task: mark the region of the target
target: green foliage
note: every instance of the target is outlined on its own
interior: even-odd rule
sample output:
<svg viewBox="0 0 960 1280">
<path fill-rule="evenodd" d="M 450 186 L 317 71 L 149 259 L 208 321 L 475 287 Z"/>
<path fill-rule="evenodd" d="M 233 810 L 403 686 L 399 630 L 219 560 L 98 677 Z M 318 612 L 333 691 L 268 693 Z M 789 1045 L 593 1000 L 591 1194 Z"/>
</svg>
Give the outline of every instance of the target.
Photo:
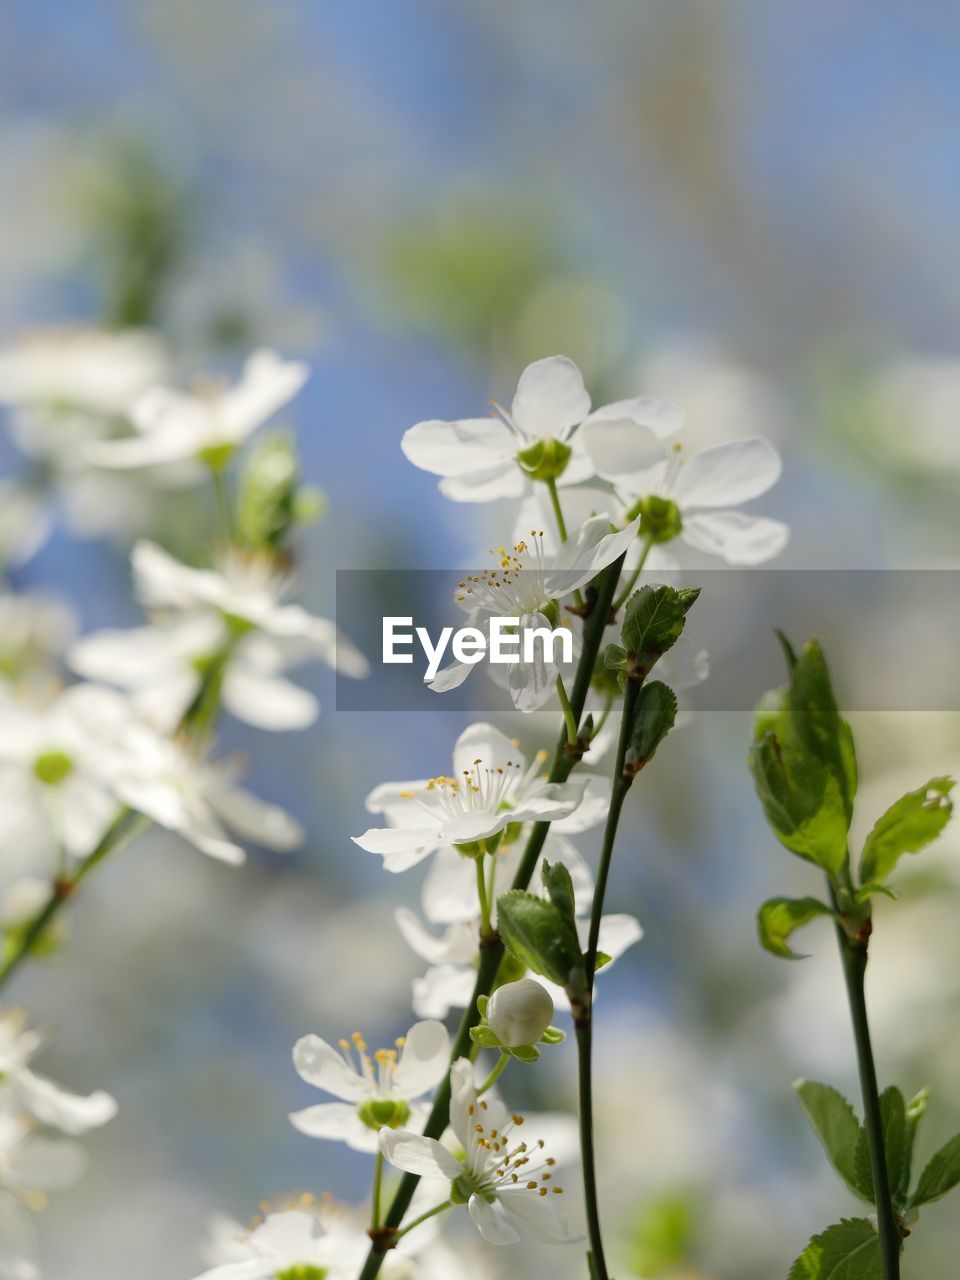
<svg viewBox="0 0 960 1280">
<path fill-rule="evenodd" d="M 891 1193 L 896 1201 L 896 1189 L 904 1182 L 909 1182 L 909 1171 L 906 1131 L 905 1102 L 901 1093 L 896 1087 L 889 1087 L 880 1095 L 880 1103 L 884 1150 Z M 861 1128 L 856 1154 L 856 1165 L 857 1181 L 869 1194 L 870 1203 L 875 1203 L 875 1199 L 867 1133 L 865 1128 Z"/>
<path fill-rule="evenodd" d="M 286 431 L 275 431 L 261 436 L 253 445 L 247 455 L 239 478 L 236 511 L 237 532 L 244 545 L 252 550 L 278 551 L 303 515 L 299 484 L 299 460 L 294 437 Z"/>
<path fill-rule="evenodd" d="M 640 771 L 653 757 L 658 747 L 674 725 L 677 711 L 677 697 L 665 683 L 655 681 L 642 686 L 637 697 L 630 727 L 624 767 L 624 772 L 633 775 Z"/>
<path fill-rule="evenodd" d="M 860 877 L 863 882 L 882 882 L 893 870 L 901 855 L 919 852 L 939 836 L 952 815 L 953 805 L 949 797 L 955 781 L 948 777 L 936 777 L 916 790 L 907 793 L 894 803 L 877 821 L 866 839 L 860 859 Z"/>
<path fill-rule="evenodd" d="M 757 792 L 772 830 L 783 845 L 792 852 L 834 875 L 838 874 L 846 863 L 848 823 L 842 795 L 835 777 L 815 758 L 783 742 L 770 732 L 751 747 L 749 761 Z"/>
<path fill-rule="evenodd" d="M 813 1238 L 790 1270 L 788 1280 L 882 1280 L 882 1269 L 879 1240 L 871 1223 L 865 1219 L 843 1220 Z"/>
<path fill-rule="evenodd" d="M 868 1203 L 872 1203 L 872 1181 L 868 1167 L 866 1184 L 862 1181 L 857 1162 L 857 1153 L 863 1131 L 852 1105 L 841 1093 L 830 1086 L 812 1081 L 800 1080 L 795 1083 L 794 1088 L 815 1132 L 822 1143 L 835 1170 L 851 1192 Z"/>
<path fill-rule="evenodd" d="M 626 651 L 628 669 L 639 667 L 641 676 L 645 676 L 656 661 L 674 645 L 683 631 L 687 614 L 700 594 L 699 589 L 678 589 L 662 584 L 650 584 L 635 592 L 626 603 L 621 635 L 622 647 Z"/>
<path fill-rule="evenodd" d="M 762 946 L 773 954 L 788 959 L 805 958 L 790 948 L 788 940 L 794 931 L 818 917 L 833 914 L 830 908 L 815 898 L 792 899 L 785 897 L 776 897 L 765 902 L 759 910 L 757 920 L 759 937 Z"/>
<path fill-rule="evenodd" d="M 634 1232 L 630 1247 L 630 1269 L 635 1274 L 649 1280 L 686 1262 L 690 1256 L 693 1231 L 693 1215 L 690 1204 L 680 1196 L 667 1196 L 651 1205 L 643 1214 Z"/>
<path fill-rule="evenodd" d="M 919 1179 L 917 1188 L 910 1201 L 912 1206 L 920 1206 L 931 1203 L 943 1197 L 960 1182 L 960 1133 L 942 1147 L 930 1160 L 924 1169 Z"/>
<path fill-rule="evenodd" d="M 547 900 L 523 891 L 512 890 L 498 898 L 498 928 L 504 944 L 511 956 L 527 968 L 566 988 L 570 986 L 574 973 L 583 967 L 583 958 L 575 921 L 573 888 L 569 873 L 563 865 L 544 863 L 541 875 L 548 894 Z"/>
</svg>

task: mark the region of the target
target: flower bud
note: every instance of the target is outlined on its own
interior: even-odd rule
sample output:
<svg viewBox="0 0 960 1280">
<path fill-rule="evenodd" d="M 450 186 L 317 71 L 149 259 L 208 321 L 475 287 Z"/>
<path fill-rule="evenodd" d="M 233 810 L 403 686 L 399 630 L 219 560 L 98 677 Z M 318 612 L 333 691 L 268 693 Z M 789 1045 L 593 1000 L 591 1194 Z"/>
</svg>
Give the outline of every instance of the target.
<svg viewBox="0 0 960 1280">
<path fill-rule="evenodd" d="M 554 1011 L 553 1000 L 543 986 L 528 977 L 500 987 L 492 996 L 487 1007 L 486 1021 L 505 1047 L 510 1048 L 537 1043 L 550 1024 Z"/>
</svg>

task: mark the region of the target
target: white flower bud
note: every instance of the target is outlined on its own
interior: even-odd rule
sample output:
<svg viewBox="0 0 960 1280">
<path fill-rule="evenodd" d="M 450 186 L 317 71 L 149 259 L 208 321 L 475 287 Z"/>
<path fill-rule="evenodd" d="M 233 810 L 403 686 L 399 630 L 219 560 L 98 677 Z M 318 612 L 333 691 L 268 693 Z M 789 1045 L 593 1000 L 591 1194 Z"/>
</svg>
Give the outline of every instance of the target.
<svg viewBox="0 0 960 1280">
<path fill-rule="evenodd" d="M 511 1048 L 537 1043 L 549 1025 L 554 1014 L 554 1005 L 551 996 L 537 981 L 527 978 L 501 986 L 490 999 L 486 1013 L 486 1021 L 504 1046 Z"/>
</svg>

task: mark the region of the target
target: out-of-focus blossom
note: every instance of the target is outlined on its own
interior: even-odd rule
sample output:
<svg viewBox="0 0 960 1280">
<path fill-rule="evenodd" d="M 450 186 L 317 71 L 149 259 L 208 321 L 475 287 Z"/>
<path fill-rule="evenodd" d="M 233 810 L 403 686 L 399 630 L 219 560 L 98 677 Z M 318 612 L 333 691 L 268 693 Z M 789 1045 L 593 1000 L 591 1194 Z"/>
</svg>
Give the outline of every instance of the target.
<svg viewBox="0 0 960 1280">
<path fill-rule="evenodd" d="M 394 1049 L 382 1049 L 370 1054 L 360 1033 L 340 1042 L 340 1052 L 316 1035 L 303 1036 L 294 1047 L 293 1058 L 297 1071 L 306 1082 L 336 1096 L 341 1102 L 318 1104 L 289 1115 L 295 1128 L 308 1136 L 342 1141 L 356 1150 L 377 1151 L 377 1133 L 381 1127 L 405 1127 L 412 1121 L 418 1125 L 425 1119 L 428 1107 L 417 1100 L 437 1086 L 446 1074 L 450 1053 L 449 1037 L 443 1024 L 435 1020 L 415 1023 Z"/>
<path fill-rule="evenodd" d="M 0 594 L 0 678 L 12 681 L 48 671 L 65 652 L 77 630 L 77 619 L 72 609 L 64 602 L 53 597 L 34 593 Z"/>
<path fill-rule="evenodd" d="M 526 1234 L 549 1244 L 571 1243 L 580 1238 L 568 1231 L 562 1203 L 564 1190 L 553 1178 L 555 1159 L 545 1153 L 542 1140 L 520 1138 L 522 1117 L 512 1115 L 497 1098 L 478 1099 L 470 1060 L 460 1058 L 451 1069 L 450 1126 L 466 1158 L 459 1160 L 440 1142 L 406 1130 L 383 1128 L 379 1143 L 384 1156 L 398 1168 L 431 1180 L 446 1182 L 456 1203 L 466 1204 L 469 1215 L 485 1240 L 496 1245 L 514 1244 Z"/>
<path fill-rule="evenodd" d="M 136 469 L 196 462 L 216 471 L 221 470 L 245 441 L 298 393 L 310 374 L 306 364 L 284 360 L 272 351 L 260 350 L 248 358 L 238 383 L 227 389 L 213 386 L 190 394 L 159 385 L 144 393 L 131 407 L 130 416 L 137 434 L 131 438 L 92 444 L 84 455 L 89 463 L 105 468 Z M 202 475 L 202 468 L 183 473 L 191 477 Z"/>
<path fill-rule="evenodd" d="M 0 569 L 15 568 L 29 560 L 43 545 L 49 537 L 52 525 L 52 517 L 42 492 L 35 487 L 6 480 L 0 480 Z"/>
<path fill-rule="evenodd" d="M 30 1063 L 43 1044 L 44 1037 L 38 1032 L 29 1029 L 25 1015 L 19 1010 L 0 1009 L 0 1078 L 3 1093 L 14 1106 L 27 1113 L 36 1121 L 71 1135 L 79 1135 L 105 1124 L 115 1116 L 118 1107 L 112 1096 L 101 1090 L 84 1097 L 70 1093 L 45 1077 L 39 1076 L 31 1070 Z"/>
<path fill-rule="evenodd" d="M 293 584 L 268 557 L 226 556 L 218 570 L 195 569 L 179 562 L 153 543 L 139 542 L 132 552 L 135 586 L 140 601 L 161 616 L 156 626 L 96 632 L 82 638 L 70 651 L 70 664 L 79 674 L 127 689 L 136 708 L 163 731 L 172 731 L 199 692 L 205 676 L 216 667 L 223 706 L 240 719 L 264 729 L 280 731 L 306 727 L 314 721 L 320 708 L 314 695 L 285 678 L 284 670 L 316 658 L 327 662 L 348 676 L 361 677 L 369 670 L 364 656 L 338 632 L 334 624 L 297 606 L 281 603 Z"/>
<path fill-rule="evenodd" d="M 403 437 L 402 451 L 414 465 L 441 477 L 440 490 L 451 500 L 470 502 L 522 497 L 530 488 L 531 477 L 546 466 L 564 486 L 588 479 L 592 465 L 580 446 L 578 429 L 589 422 L 607 420 L 649 425 L 671 422 L 677 411 L 667 402 L 644 396 L 607 405 L 590 414 L 590 399 L 578 367 L 564 355 L 540 359 L 527 367 L 520 378 L 510 411 L 495 404 L 496 417 L 451 421 L 424 421 L 409 429 Z"/>
<path fill-rule="evenodd" d="M 364 850 L 381 855 L 387 870 L 397 872 L 405 870 L 448 845 L 474 845 L 481 841 L 492 841 L 512 823 L 563 818 L 572 813 L 584 797 L 584 783 L 549 783 L 537 774 L 546 757 L 538 754 L 529 770 L 518 745 L 488 723 L 473 724 L 461 734 L 454 748 L 452 777 L 382 784 L 369 794 L 365 802 L 369 812 L 384 815 L 389 825 L 384 828 L 372 828 L 352 840 Z"/>
<path fill-rule="evenodd" d="M 488 1025 L 503 1045 L 509 1048 L 537 1043 L 551 1022 L 554 1014 L 554 1003 L 549 993 L 541 983 L 529 978 L 524 978 L 498 987 L 490 998 L 485 1016 Z"/>
<path fill-rule="evenodd" d="M 68 688 L 46 706 L 38 707 L 5 695 L 0 698 L 0 843 L 13 848 L 21 838 L 47 863 L 59 850 L 79 859 L 92 851 L 118 814 L 117 773 L 133 718 L 127 700 L 114 691 L 84 684 Z"/>
<path fill-rule="evenodd" d="M 496 619 L 519 618 L 516 637 L 517 662 L 490 665 L 488 669 L 506 683 L 516 709 L 525 712 L 535 711 L 554 695 L 557 676 L 564 666 L 554 646 L 548 655 L 544 643 L 533 643 L 532 660 L 525 651 L 527 635 L 554 628 L 546 614 L 556 615 L 558 602 L 584 587 L 602 570 L 629 550 L 641 525 L 639 516 L 625 528 L 611 534 L 609 518 L 601 516 L 587 520 L 552 556 L 545 553 L 542 532 L 534 530 L 511 549 L 499 548 L 497 568 L 462 580 L 454 598 L 469 617 L 469 623 L 489 641 L 491 624 Z M 478 664 L 456 661 L 439 671 L 429 684 L 434 691 L 443 692 L 460 686 Z M 576 639 L 571 635 L 571 652 L 576 652 Z"/>
<path fill-rule="evenodd" d="M 221 1222 L 216 1241 L 231 1257 L 203 1272 L 196 1280 L 277 1280 L 282 1276 L 309 1275 L 312 1267 L 327 1280 L 353 1280 L 366 1252 L 364 1238 L 360 1233 L 345 1234 L 326 1230 L 322 1214 L 303 1208 L 270 1213 L 251 1229 L 238 1228 L 235 1238 L 229 1239 L 230 1225 Z"/>
<path fill-rule="evenodd" d="M 730 564 L 757 565 L 777 555 L 786 544 L 790 530 L 780 521 L 739 512 L 739 505 L 760 496 L 775 484 L 781 473 L 780 455 L 769 441 L 761 437 L 749 437 L 704 449 L 687 457 L 678 441 L 668 448 L 661 437 L 643 425 L 621 422 L 599 422 L 585 425 L 581 436 L 597 476 L 611 483 L 626 520 L 641 516 L 641 533 L 659 545 L 679 538 L 695 549 L 717 555 Z"/>
</svg>

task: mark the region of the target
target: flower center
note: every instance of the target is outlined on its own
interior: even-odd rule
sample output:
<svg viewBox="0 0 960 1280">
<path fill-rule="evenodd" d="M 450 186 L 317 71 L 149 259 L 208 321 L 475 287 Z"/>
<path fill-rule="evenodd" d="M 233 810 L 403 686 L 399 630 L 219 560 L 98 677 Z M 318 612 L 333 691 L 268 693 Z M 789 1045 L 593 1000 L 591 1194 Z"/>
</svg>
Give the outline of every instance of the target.
<svg viewBox="0 0 960 1280">
<path fill-rule="evenodd" d="M 492 1202 L 500 1191 L 519 1187 L 545 1199 L 550 1194 L 563 1194 L 563 1188 L 553 1182 L 554 1158 L 540 1156 L 545 1144 L 541 1138 L 531 1147 L 524 1141 L 512 1146 L 510 1139 L 515 1129 L 523 1125 L 525 1117 L 515 1113 L 501 1130 L 489 1127 L 484 1112 L 488 1109 L 482 1100 L 468 1108 L 468 1114 L 474 1122 L 474 1154 L 468 1156 L 469 1171 L 461 1175 L 452 1186 L 451 1200 L 470 1187 L 471 1191 Z"/>
<path fill-rule="evenodd" d="M 42 753 L 36 757 L 33 768 L 35 775 L 39 781 L 45 785 L 54 786 L 63 781 L 73 770 L 74 764 L 70 756 L 61 750 L 54 749 Z"/>
<path fill-rule="evenodd" d="M 543 543 L 544 531 L 530 530 L 531 543 L 523 539 L 509 549 L 502 546 L 490 551 L 497 560 L 497 568 L 484 570 L 478 575 L 471 576 L 458 584 L 457 602 L 487 609 L 498 616 L 505 617 L 541 611 L 551 603 L 545 587 L 546 558 Z"/>
<path fill-rule="evenodd" d="M 349 1040 L 343 1038 L 338 1044 L 349 1066 L 361 1076 L 369 1087 L 372 1096 L 357 1105 L 358 1116 L 366 1126 L 377 1129 L 385 1125 L 392 1128 L 401 1126 L 409 1119 L 410 1109 L 404 1100 L 392 1096 L 392 1083 L 405 1037 L 398 1037 L 393 1048 L 382 1048 L 370 1053 L 366 1042 L 361 1033 L 355 1031 Z"/>
<path fill-rule="evenodd" d="M 654 494 L 638 500 L 628 510 L 626 514 L 628 522 L 640 515 L 641 519 L 639 536 L 655 543 L 669 542 L 678 536 L 682 529 L 682 517 L 677 504 L 669 499 Z"/>
<path fill-rule="evenodd" d="M 545 482 L 554 481 L 565 471 L 573 451 L 570 446 L 555 438 L 539 439 L 516 455 L 521 468 L 529 478 Z"/>
<path fill-rule="evenodd" d="M 302 1263 L 294 1265 L 276 1273 L 276 1280 L 324 1280 L 329 1274 L 327 1269 L 308 1263 Z"/>
</svg>

